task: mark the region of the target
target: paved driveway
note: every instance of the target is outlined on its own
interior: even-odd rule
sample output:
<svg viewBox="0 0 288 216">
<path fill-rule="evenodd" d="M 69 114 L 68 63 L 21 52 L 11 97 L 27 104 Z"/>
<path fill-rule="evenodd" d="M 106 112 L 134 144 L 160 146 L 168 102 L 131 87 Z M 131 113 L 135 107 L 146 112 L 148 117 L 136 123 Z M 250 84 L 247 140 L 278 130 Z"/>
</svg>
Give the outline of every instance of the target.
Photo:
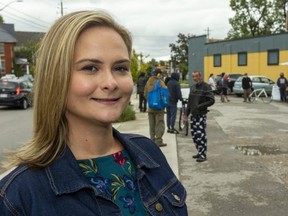
<svg viewBox="0 0 288 216">
<path fill-rule="evenodd" d="M 192 157 L 196 152 L 190 136 L 186 137 L 180 133 L 177 137 L 179 164 L 179 175 L 188 192 L 187 203 L 189 207 L 189 215 L 198 216 L 272 216 L 282 216 L 287 215 L 288 209 L 288 115 L 288 104 L 282 104 L 278 102 L 252 104 L 244 103 L 242 98 L 230 97 L 231 102 L 227 103 L 220 103 L 220 98 L 216 96 L 217 102 L 212 108 L 208 115 L 208 161 L 198 164 Z"/>
</svg>

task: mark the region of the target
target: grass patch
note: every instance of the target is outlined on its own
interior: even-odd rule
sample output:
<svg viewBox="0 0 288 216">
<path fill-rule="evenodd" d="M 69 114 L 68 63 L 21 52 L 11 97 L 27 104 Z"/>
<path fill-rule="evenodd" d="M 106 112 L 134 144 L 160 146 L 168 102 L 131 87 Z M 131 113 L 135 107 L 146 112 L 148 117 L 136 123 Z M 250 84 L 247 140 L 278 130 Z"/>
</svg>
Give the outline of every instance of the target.
<svg viewBox="0 0 288 216">
<path fill-rule="evenodd" d="M 118 122 L 124 122 L 134 120 L 136 119 L 136 114 L 134 110 L 133 111 L 133 106 L 129 106 L 131 105 L 127 106 L 126 108 L 120 117 L 117 121 Z"/>
</svg>

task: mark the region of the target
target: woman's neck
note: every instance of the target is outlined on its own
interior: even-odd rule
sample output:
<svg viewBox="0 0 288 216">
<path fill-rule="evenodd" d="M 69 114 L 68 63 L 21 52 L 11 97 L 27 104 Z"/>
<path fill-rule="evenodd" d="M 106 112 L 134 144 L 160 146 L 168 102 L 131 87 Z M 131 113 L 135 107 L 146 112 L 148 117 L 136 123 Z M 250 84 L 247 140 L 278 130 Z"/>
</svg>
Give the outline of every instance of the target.
<svg viewBox="0 0 288 216">
<path fill-rule="evenodd" d="M 102 126 L 84 126 L 78 125 L 74 127 L 69 126 L 69 141 L 68 145 L 77 160 L 82 159 L 95 158 L 115 153 L 123 149 L 123 147 L 121 144 L 113 135 L 112 124 L 106 127 Z"/>
</svg>

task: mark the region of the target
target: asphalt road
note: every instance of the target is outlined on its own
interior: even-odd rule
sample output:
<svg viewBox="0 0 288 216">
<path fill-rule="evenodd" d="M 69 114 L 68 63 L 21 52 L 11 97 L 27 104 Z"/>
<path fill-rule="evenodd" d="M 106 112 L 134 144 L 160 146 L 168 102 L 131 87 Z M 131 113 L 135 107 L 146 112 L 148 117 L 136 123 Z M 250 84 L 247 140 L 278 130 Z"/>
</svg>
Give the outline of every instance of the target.
<svg viewBox="0 0 288 216">
<path fill-rule="evenodd" d="M 7 150 L 12 150 L 20 146 L 21 145 L 31 137 L 32 127 L 32 117 L 33 113 L 32 112 L 32 108 L 28 108 L 27 110 L 23 110 L 15 108 L 0 107 L 0 163 L 4 158 L 4 152 Z M 2 170 L 0 167 L 0 172 L 1 174 Z"/>
<path fill-rule="evenodd" d="M 190 216 L 199 216 L 284 216 L 288 215 L 288 119 L 288 104 L 284 104 L 279 102 L 273 102 L 270 104 L 263 104 L 261 101 L 256 104 L 244 103 L 242 98 L 230 97 L 231 102 L 227 103 L 220 103 L 220 97 L 216 96 L 217 101 L 208 114 L 208 125 L 207 129 L 208 135 L 208 161 L 201 163 L 197 163 L 192 157 L 196 152 L 191 136 L 186 137 L 182 134 L 177 135 L 179 168 L 179 175 L 188 192 L 187 201 Z"/>
</svg>

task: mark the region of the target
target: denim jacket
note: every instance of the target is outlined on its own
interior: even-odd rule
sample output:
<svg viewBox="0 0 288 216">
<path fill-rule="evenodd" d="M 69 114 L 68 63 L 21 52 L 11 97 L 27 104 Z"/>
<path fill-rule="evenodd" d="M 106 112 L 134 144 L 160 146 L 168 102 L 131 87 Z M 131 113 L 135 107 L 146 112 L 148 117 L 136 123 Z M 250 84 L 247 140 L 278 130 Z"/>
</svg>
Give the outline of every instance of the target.
<svg viewBox="0 0 288 216">
<path fill-rule="evenodd" d="M 96 216 L 121 215 L 119 208 L 108 198 L 102 196 L 100 192 L 91 185 L 82 173 L 76 160 L 70 149 L 67 147 L 59 158 L 43 169 L 34 169 L 30 168 L 26 165 L 20 165 L 6 176 L 0 181 L 0 208 L 1 216 L 13 215 L 40 216 L 62 216 L 66 215 L 73 216 Z M 186 192 L 183 186 L 176 177 L 167 162 L 165 157 L 157 145 L 149 139 L 140 135 L 122 134 L 115 130 L 113 130 L 114 135 L 122 144 L 129 153 L 133 161 L 136 168 L 136 177 L 138 182 L 139 192 L 142 200 L 151 215 L 171 216 L 175 215 L 182 216 L 188 215 L 185 202 L 186 196 Z"/>
</svg>

